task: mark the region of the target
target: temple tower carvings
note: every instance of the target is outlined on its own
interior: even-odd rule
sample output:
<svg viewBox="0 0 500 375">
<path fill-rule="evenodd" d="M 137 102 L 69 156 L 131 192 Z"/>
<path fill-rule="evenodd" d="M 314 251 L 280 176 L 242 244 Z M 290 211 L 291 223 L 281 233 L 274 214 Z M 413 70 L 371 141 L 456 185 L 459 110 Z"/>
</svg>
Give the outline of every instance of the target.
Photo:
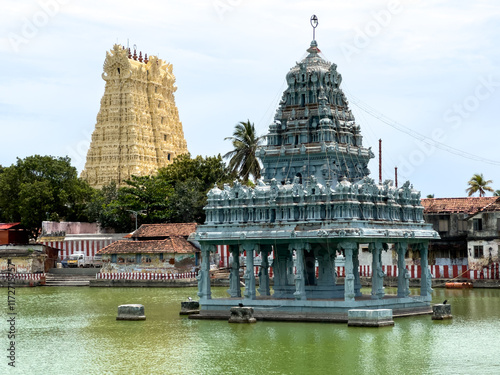
<svg viewBox="0 0 500 375">
<path fill-rule="evenodd" d="M 176 89 L 174 76 L 172 72 L 172 65 L 154 56 L 150 57 L 134 54 L 120 45 L 114 45 L 112 50 L 108 51 L 103 66 L 102 78 L 106 81 L 105 89 L 87 157 L 85 167 L 81 175 L 92 186 L 98 189 L 114 180 L 118 186 L 133 175 L 142 176 L 156 173 L 158 169 L 167 166 L 178 155 L 188 152 L 174 97 Z"/>
</svg>

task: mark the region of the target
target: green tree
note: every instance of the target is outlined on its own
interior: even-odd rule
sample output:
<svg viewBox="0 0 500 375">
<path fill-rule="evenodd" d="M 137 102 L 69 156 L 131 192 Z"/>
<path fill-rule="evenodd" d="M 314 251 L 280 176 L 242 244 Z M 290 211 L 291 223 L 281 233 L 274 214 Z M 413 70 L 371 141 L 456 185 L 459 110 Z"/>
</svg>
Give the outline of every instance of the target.
<svg viewBox="0 0 500 375">
<path fill-rule="evenodd" d="M 9 167 L 3 168 L 0 174 L 0 220 L 8 222 L 20 222 L 31 230 L 32 237 L 36 238 L 40 232 L 42 221 L 47 220 L 54 220 L 83 221 L 87 219 L 85 207 L 92 194 L 92 188 L 85 182 L 77 178 L 76 168 L 72 167 L 68 157 L 58 157 L 34 155 L 22 159 L 18 158 L 16 163 Z"/>
<path fill-rule="evenodd" d="M 469 197 L 477 192 L 479 192 L 479 196 L 482 197 L 484 196 L 486 191 L 494 192 L 493 188 L 489 186 L 487 186 L 493 182 L 492 180 L 485 180 L 483 176 L 483 174 L 474 174 L 473 176 L 468 182 L 469 187 L 465 190 L 467 191 Z"/>
<path fill-rule="evenodd" d="M 235 172 L 242 178 L 243 182 L 247 182 L 251 174 L 256 181 L 260 176 L 260 163 L 256 155 L 257 148 L 262 143 L 263 137 L 256 136 L 255 125 L 248 120 L 245 122 L 241 122 L 236 125 L 232 137 L 226 137 L 225 140 L 231 140 L 234 149 L 224 155 L 224 158 L 230 158 L 229 165 L 229 169 L 231 172 Z"/>
<path fill-rule="evenodd" d="M 100 189 L 94 189 L 92 197 L 87 205 L 87 213 L 90 221 L 97 222 L 104 228 L 112 228 L 119 232 L 131 232 L 135 226 L 127 209 L 121 205 L 119 198 L 119 189 L 114 181 L 109 184 L 104 186 Z"/>
<path fill-rule="evenodd" d="M 183 154 L 174 159 L 173 163 L 164 168 L 159 171 L 158 177 L 163 180 L 173 188 L 173 192 L 168 201 L 170 222 L 192 222 L 203 223 L 205 220 L 205 214 L 203 208 L 206 204 L 208 191 L 216 184 L 221 185 L 230 182 L 236 178 L 236 175 L 231 173 L 224 163 L 221 156 L 203 158 L 199 156 L 191 158 L 190 154 Z"/>
<path fill-rule="evenodd" d="M 494 195 L 495 196 L 500 196 L 500 190 L 495 190 Z"/>
<path fill-rule="evenodd" d="M 430 199 L 434 198 L 434 194 L 429 194 L 425 197 L 427 198 L 431 198 Z"/>
<path fill-rule="evenodd" d="M 221 185 L 231 181 L 235 176 L 230 174 L 220 155 L 206 158 L 199 156 L 192 158 L 188 153 L 174 159 L 173 163 L 159 170 L 158 174 L 154 176 L 134 176 L 125 182 L 126 186 L 117 189 L 114 183 L 95 191 L 92 198 L 87 207 L 88 215 L 105 227 L 113 228 L 118 231 L 126 232 L 135 229 L 135 217 L 130 211 L 142 212 L 138 216 L 138 223 L 187 222 L 195 222 L 202 223 L 206 220 L 203 208 L 206 204 L 208 191 L 217 183 Z"/>
</svg>

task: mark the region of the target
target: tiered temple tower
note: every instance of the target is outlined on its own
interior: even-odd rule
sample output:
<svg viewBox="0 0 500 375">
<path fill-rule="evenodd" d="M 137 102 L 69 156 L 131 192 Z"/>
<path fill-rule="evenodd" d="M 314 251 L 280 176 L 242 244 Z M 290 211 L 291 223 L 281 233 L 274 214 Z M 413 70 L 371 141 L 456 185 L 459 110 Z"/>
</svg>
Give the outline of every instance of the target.
<svg viewBox="0 0 500 375">
<path fill-rule="evenodd" d="M 369 160 L 374 157 L 371 150 L 363 147 L 360 126 L 355 123 L 355 119 L 348 107 L 348 102 L 340 86 L 343 77 L 336 70 L 337 66 L 326 61 L 319 55 L 320 51 L 317 46 L 317 42 L 313 40 L 308 51 L 309 55 L 291 69 L 286 77 L 288 87 L 285 91 L 276 113 L 274 121 L 270 126 L 267 138 L 267 147 L 263 147 L 258 154 L 264 165 L 262 176 L 266 182 L 274 178 L 282 183 L 298 178 L 314 175 L 321 184 L 329 183 L 334 186 L 342 177 L 352 182 L 362 179 L 370 173 L 367 167 Z"/>
<path fill-rule="evenodd" d="M 374 156 L 371 150 L 363 147 L 360 129 L 348 107 L 348 103 L 340 87 L 341 77 L 334 65 L 320 57 L 317 43 L 313 39 L 306 57 L 287 73 L 288 84 L 267 135 L 267 144 L 257 152 L 265 167 L 254 188 L 241 185 L 238 181 L 221 189 L 216 186 L 208 192 L 205 224 L 198 226 L 195 237 L 201 245 L 202 263 L 198 277 L 201 317 L 228 318 L 230 308 L 239 303 L 256 308 L 256 318 L 298 319 L 305 314 L 311 319 L 323 320 L 345 318 L 351 309 L 393 309 L 395 314 L 417 314 L 430 311 L 431 291 L 431 277 L 428 267 L 428 241 L 439 237 L 431 225 L 424 222 L 420 194 L 408 181 L 398 188 L 389 180 L 378 184 L 369 177 L 368 162 Z M 221 244 L 229 246 L 232 257 L 228 298 L 211 299 L 209 255 Z M 381 253 L 392 247 L 397 254 L 397 294 L 385 296 Z M 420 296 L 410 296 L 409 273 L 405 266 L 405 254 L 409 248 L 420 253 L 421 275 Z M 372 255 L 372 295 L 362 295 L 358 257 L 362 244 L 367 246 Z M 336 263 L 339 253 L 343 254 L 342 260 L 345 264 L 344 282 L 337 282 Z M 245 254 L 244 294 L 240 289 L 240 254 Z M 259 285 L 257 290 L 253 263 L 255 254 L 262 255 L 258 273 Z M 271 267 L 274 282 L 271 295 L 270 281 Z"/>
<path fill-rule="evenodd" d="M 130 51 L 119 45 L 114 45 L 112 50 L 106 53 L 102 77 L 106 82 L 105 89 L 87 157 L 85 167 L 81 175 L 92 186 L 98 189 L 114 180 L 118 186 L 133 175 L 148 175 L 156 173 L 158 169 L 166 166 L 178 155 L 188 152 L 174 97 L 175 88 L 175 78 L 172 72 L 172 65 L 154 56 L 148 58 L 146 53 L 143 59 L 141 51 L 138 57 L 135 50 L 132 56 Z"/>
</svg>

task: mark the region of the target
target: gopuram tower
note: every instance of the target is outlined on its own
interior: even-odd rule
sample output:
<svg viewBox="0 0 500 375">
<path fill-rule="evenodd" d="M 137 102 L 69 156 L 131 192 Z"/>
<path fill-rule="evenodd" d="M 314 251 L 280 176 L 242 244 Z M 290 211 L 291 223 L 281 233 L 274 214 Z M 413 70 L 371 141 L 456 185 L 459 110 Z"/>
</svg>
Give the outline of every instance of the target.
<svg viewBox="0 0 500 375">
<path fill-rule="evenodd" d="M 173 161 L 176 156 L 188 152 L 174 97 L 175 88 L 175 78 L 172 72 L 172 65 L 154 56 L 149 56 L 135 53 L 119 45 L 114 45 L 112 50 L 107 52 L 103 67 L 102 77 L 106 82 L 105 89 L 87 157 L 85 167 L 81 175 L 93 188 L 100 188 L 114 180 L 118 186 L 133 175 L 141 176 L 153 174 Z"/>
</svg>

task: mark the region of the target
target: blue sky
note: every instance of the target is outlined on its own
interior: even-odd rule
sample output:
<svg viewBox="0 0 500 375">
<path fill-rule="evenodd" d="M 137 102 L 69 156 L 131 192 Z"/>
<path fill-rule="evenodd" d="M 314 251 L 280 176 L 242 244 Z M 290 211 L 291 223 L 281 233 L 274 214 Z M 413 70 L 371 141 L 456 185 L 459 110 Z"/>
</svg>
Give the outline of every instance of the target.
<svg viewBox="0 0 500 375">
<path fill-rule="evenodd" d="M 36 154 L 72 157 L 72 164 L 82 171 L 104 88 L 101 76 L 105 54 L 115 43 L 137 45 L 138 50 L 161 57 L 172 64 L 177 81 L 176 101 L 191 155 L 225 154 L 232 146 L 224 137 L 230 136 L 236 123 L 250 118 L 260 134 L 266 133 L 285 86 L 285 75 L 304 55 L 313 36 L 309 18 L 314 13 L 319 19 L 316 38 L 325 58 L 336 63 L 343 78 L 342 86 L 364 137 L 363 144 L 377 150 L 379 137 L 383 140 L 383 178 L 394 178 L 394 167 L 398 165 L 400 185 L 408 179 L 425 195 L 432 193 L 437 197 L 465 196 L 466 183 L 474 173 L 482 173 L 500 190 L 500 165 L 498 120 L 500 109 L 500 4 L 495 1 L 344 1 L 224 0 L 144 1 L 68 0 L 3 0 L 0 6 L 0 48 L 1 54 L 0 107 L 1 144 L 0 165 L 9 166 L 17 159 Z M 373 178 L 378 179 L 378 160 L 369 163 Z M 406 132 L 399 131 L 385 122 L 401 124 Z M 442 150 L 452 147 L 453 154 Z"/>
</svg>

